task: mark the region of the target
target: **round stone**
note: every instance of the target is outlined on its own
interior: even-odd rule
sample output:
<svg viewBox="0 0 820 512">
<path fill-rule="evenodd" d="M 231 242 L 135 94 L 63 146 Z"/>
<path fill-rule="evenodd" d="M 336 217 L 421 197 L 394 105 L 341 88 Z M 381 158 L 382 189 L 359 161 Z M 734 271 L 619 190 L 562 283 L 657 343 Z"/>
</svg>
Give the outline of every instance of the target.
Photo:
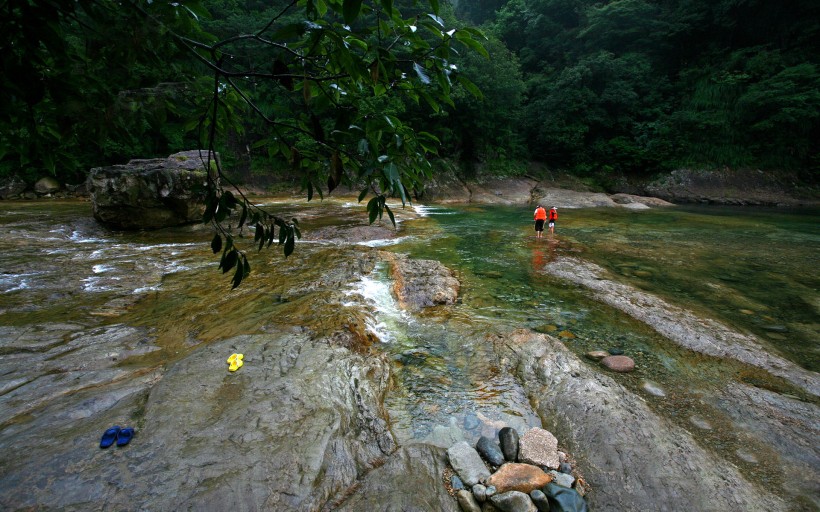
<svg viewBox="0 0 820 512">
<path fill-rule="evenodd" d="M 609 349 L 608 352 L 611 355 L 620 355 L 624 354 L 624 350 L 620 348 L 614 347 L 613 347 Z"/>
<path fill-rule="evenodd" d="M 633 371 L 635 367 L 634 361 L 629 357 L 621 355 L 612 355 L 604 358 L 601 362 L 604 366 L 613 371 L 621 373 L 627 373 Z"/>
<path fill-rule="evenodd" d="M 585 357 L 595 361 L 599 361 L 610 355 L 607 351 L 598 350 L 594 351 L 586 352 Z"/>
</svg>

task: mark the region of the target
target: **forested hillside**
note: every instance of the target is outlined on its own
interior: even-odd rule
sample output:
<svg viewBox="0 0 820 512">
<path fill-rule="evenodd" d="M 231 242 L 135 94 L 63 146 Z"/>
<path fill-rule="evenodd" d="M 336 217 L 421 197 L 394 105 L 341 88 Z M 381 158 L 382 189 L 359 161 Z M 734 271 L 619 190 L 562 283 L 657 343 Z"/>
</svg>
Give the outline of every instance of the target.
<svg viewBox="0 0 820 512">
<path fill-rule="evenodd" d="M 460 163 L 467 169 L 477 162 L 502 172 L 521 172 L 529 161 L 587 176 L 647 176 L 679 168 L 753 167 L 775 172 L 788 169 L 814 184 L 820 172 L 820 3 L 812 0 L 622 0 L 605 2 L 590 0 L 455 0 L 432 19 L 454 27 L 479 26 L 488 39 L 481 41 L 490 58 L 463 45 L 447 57 L 461 79 L 448 81 L 445 102 L 430 96 L 395 97 L 388 94 L 368 99 L 367 109 L 388 115 L 438 139 L 438 156 Z M 0 7 L 3 56 L 3 94 L 0 98 L 0 176 L 18 175 L 30 180 L 49 173 L 69 182 L 80 182 L 89 168 L 143 157 L 162 156 L 202 144 L 197 128 L 214 84 L 206 66 L 169 34 L 224 39 L 261 29 L 288 1 L 216 0 L 201 4 L 187 16 L 166 16 L 160 24 L 143 12 L 114 2 L 85 0 L 60 11 L 44 0 L 15 0 Z M 293 156 L 270 146 L 270 128 L 254 112 L 237 109 L 217 144 L 225 162 L 245 175 L 294 172 Z M 298 122 L 301 111 L 280 90 L 300 86 L 281 79 L 272 85 L 253 86 L 258 111 Z M 276 71 L 277 64 L 251 49 L 243 53 L 248 67 Z M 406 14 L 425 20 L 430 5 L 396 1 Z M 276 23 L 296 25 L 305 9 L 291 11 Z M 313 125 L 326 125 L 340 118 L 327 112 L 311 118 Z"/>
</svg>

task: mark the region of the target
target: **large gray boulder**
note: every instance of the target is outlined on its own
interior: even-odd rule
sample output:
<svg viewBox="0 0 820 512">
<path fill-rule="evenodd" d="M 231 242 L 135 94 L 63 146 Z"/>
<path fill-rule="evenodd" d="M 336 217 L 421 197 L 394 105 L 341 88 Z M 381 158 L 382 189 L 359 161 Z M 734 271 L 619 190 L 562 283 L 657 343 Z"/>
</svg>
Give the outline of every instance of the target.
<svg viewBox="0 0 820 512">
<path fill-rule="evenodd" d="M 201 220 L 204 210 L 204 202 L 208 173 L 206 167 L 208 151 L 193 150 L 177 153 L 166 158 L 132 160 L 126 164 L 91 169 L 87 182 L 91 197 L 94 217 L 101 222 L 116 229 L 154 229 L 191 223 Z"/>
</svg>

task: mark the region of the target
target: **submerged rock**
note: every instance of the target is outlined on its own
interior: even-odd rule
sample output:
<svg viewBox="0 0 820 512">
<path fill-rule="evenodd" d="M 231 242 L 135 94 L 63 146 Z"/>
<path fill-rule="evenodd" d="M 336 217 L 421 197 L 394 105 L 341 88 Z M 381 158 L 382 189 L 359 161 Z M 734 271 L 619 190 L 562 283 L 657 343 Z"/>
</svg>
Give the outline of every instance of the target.
<svg viewBox="0 0 820 512">
<path fill-rule="evenodd" d="M 633 371 L 635 367 L 634 361 L 629 357 L 621 355 L 611 355 L 601 360 L 601 364 L 614 372 L 623 373 L 627 373 Z"/>
<path fill-rule="evenodd" d="M 415 260 L 402 255 L 391 253 L 384 253 L 384 257 L 391 263 L 391 273 L 394 283 L 394 290 L 400 304 L 405 308 L 415 310 L 428 306 L 453 304 L 457 301 L 460 284 L 451 270 L 435 260 Z"/>
</svg>

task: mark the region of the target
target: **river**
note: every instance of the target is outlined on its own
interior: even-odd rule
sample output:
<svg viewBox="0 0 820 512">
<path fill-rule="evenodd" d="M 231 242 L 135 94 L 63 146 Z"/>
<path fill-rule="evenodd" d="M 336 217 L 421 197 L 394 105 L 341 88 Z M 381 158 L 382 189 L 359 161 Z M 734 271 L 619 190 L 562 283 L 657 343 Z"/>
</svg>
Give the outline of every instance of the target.
<svg viewBox="0 0 820 512">
<path fill-rule="evenodd" d="M 423 442 L 445 446 L 460 438 L 475 441 L 479 435 L 493 435 L 493 425 L 541 426 L 518 381 L 499 370 L 487 336 L 523 327 L 555 336 L 582 358 L 587 351 L 619 349 L 637 362 L 635 373 L 612 375 L 618 382 L 644 397 L 654 412 L 685 428 L 697 431 L 701 445 L 739 467 L 744 474 L 765 484 L 785 485 L 777 452 L 708 397 L 732 380 L 778 392 L 817 406 L 819 399 L 777 377 L 739 363 L 704 356 L 671 343 L 649 326 L 593 298 L 587 289 L 549 275 L 549 265 L 571 255 L 598 264 L 620 282 L 757 338 L 765 349 L 811 371 L 820 370 L 820 276 L 817 272 L 820 249 L 820 211 L 693 206 L 635 211 L 624 209 L 562 209 L 554 237 L 534 238 L 528 208 L 490 206 L 420 207 L 397 210 L 399 237 L 365 244 L 441 262 L 455 271 L 462 285 L 459 305 L 410 314 L 399 309 L 390 291 L 390 280 L 383 264 L 343 291 L 352 300 L 369 306 L 368 327 L 392 362 L 395 383 L 385 402 L 393 432 L 400 444 Z M 149 329 L 162 350 L 132 357 L 119 364 L 127 366 L 166 365 L 201 343 L 266 329 L 271 323 L 321 327 L 322 319 L 312 318 L 297 297 L 282 296 L 283 282 L 311 284 L 317 266 L 334 265 L 334 258 L 322 251 L 336 243 L 308 236 L 314 230 L 359 224 L 366 215 L 362 207 L 342 201 L 270 203 L 273 211 L 298 217 L 306 239 L 286 261 L 275 248 L 252 258 L 253 272 L 237 291 L 230 292 L 229 277 L 217 271 L 207 228 L 200 226 L 131 233 L 109 231 L 92 220 L 88 202 L 41 202 L 0 203 L 0 328 L 8 335 L 29 336 L 34 345 L 66 343 L 74 332 L 117 323 Z M 3 420 L 5 425 L 27 421 L 23 410 Z M 13 375 L 3 375 L 2 393 L 15 389 Z"/>
</svg>

